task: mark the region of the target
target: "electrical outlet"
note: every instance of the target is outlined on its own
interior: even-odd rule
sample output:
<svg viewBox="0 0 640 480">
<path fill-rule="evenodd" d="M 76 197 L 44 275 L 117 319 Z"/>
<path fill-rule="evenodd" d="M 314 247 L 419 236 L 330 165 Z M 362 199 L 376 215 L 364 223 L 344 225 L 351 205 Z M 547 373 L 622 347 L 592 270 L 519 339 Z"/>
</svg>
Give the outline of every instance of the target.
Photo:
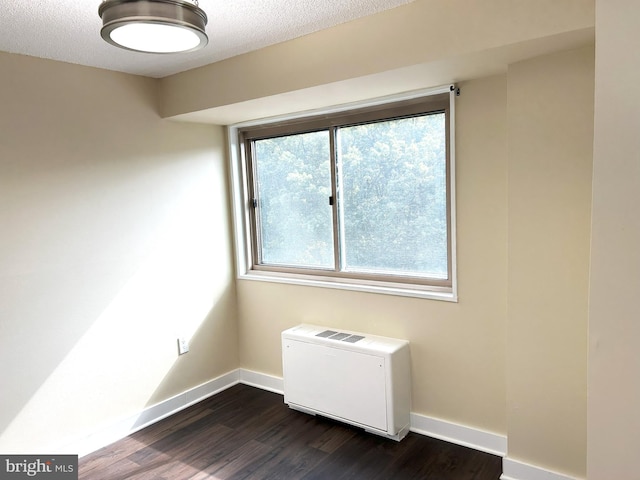
<svg viewBox="0 0 640 480">
<path fill-rule="evenodd" d="M 180 356 L 189 352 L 189 343 L 187 339 L 183 337 L 179 337 L 181 338 L 178 338 L 178 352 Z"/>
</svg>

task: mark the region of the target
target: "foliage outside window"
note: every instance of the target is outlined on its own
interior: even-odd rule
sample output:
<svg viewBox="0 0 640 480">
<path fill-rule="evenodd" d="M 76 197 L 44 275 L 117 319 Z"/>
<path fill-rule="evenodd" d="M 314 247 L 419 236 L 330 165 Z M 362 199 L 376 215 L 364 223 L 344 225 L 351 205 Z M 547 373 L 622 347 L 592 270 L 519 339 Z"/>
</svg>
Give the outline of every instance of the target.
<svg viewBox="0 0 640 480">
<path fill-rule="evenodd" d="M 239 128 L 238 132 L 243 154 L 250 250 L 248 270 L 258 274 L 293 278 L 322 279 L 330 283 L 377 285 L 387 288 L 417 288 L 422 291 L 451 292 L 453 285 L 450 128 L 450 95 L 446 93 L 385 105 L 332 114 Z"/>
</svg>

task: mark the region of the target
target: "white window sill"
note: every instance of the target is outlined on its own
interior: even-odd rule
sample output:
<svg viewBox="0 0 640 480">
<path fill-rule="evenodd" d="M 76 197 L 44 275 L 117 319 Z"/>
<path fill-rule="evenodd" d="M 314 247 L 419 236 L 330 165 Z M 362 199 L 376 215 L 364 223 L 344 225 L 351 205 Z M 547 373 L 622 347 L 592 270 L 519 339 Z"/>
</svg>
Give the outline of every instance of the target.
<svg viewBox="0 0 640 480">
<path fill-rule="evenodd" d="M 431 287 L 414 284 L 405 284 L 389 282 L 369 281 L 331 277 L 324 277 L 320 276 L 259 271 L 251 271 L 237 276 L 241 280 L 259 281 L 325 288 L 400 296 L 437 300 L 451 302 L 458 302 L 456 288 L 445 288 Z"/>
</svg>

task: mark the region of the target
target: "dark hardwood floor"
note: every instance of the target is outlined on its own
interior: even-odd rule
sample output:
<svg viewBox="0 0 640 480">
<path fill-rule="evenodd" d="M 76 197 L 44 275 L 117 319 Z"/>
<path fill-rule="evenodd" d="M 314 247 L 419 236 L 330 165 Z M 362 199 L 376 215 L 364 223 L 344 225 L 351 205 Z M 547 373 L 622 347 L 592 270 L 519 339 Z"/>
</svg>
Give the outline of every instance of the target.
<svg viewBox="0 0 640 480">
<path fill-rule="evenodd" d="M 85 480 L 179 480 L 302 479 L 307 480 L 372 479 L 497 480 L 501 473 L 501 458 L 420 435 L 410 433 L 402 442 L 395 442 L 325 418 L 312 416 L 289 409 L 283 402 L 282 396 L 244 385 L 237 385 L 111 445 L 80 459 L 79 478 Z"/>
</svg>

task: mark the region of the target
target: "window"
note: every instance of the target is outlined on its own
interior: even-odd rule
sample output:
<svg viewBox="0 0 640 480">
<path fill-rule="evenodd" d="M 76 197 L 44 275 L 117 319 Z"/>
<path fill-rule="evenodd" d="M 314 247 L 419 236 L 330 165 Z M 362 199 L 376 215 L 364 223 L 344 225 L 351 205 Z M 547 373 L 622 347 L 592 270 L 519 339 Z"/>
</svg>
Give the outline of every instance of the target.
<svg viewBox="0 0 640 480">
<path fill-rule="evenodd" d="M 389 103 L 260 124 L 235 126 L 230 130 L 237 139 L 236 176 L 236 212 L 242 225 L 241 234 L 245 263 L 240 273 L 253 278 L 441 298 L 455 299 L 452 187 L 451 113 L 452 93 L 447 92 Z"/>
</svg>

